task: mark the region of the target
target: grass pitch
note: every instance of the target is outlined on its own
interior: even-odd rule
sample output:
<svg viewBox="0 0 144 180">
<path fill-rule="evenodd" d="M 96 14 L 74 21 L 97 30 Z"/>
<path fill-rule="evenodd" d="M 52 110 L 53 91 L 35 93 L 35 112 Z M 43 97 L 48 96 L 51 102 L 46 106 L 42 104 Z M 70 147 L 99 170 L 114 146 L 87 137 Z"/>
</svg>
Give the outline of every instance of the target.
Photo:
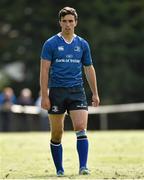
<svg viewBox="0 0 144 180">
<path fill-rule="evenodd" d="M 74 132 L 65 132 L 63 138 L 64 163 L 65 173 L 65 177 L 60 179 L 144 179 L 144 131 L 88 131 L 89 142 L 90 146 L 89 151 L 89 158 L 88 163 L 91 173 L 89 176 L 78 176 L 78 159 L 75 142 L 76 138 Z M 49 147 L 50 133 L 48 132 L 31 132 L 27 133 L 0 133 L 0 179 L 58 179 L 55 174 L 55 170 L 51 156 Z"/>
</svg>

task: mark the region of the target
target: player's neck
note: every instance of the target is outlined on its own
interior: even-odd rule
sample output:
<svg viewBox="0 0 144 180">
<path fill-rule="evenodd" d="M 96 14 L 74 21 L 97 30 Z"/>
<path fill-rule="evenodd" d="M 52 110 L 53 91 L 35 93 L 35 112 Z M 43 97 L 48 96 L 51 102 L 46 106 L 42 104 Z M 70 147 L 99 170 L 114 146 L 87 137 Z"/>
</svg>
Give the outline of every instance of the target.
<svg viewBox="0 0 144 180">
<path fill-rule="evenodd" d="M 74 37 L 74 33 L 70 33 L 68 34 L 61 32 L 61 36 L 66 40 L 64 41 L 71 42 L 72 42 L 72 41 Z"/>
</svg>

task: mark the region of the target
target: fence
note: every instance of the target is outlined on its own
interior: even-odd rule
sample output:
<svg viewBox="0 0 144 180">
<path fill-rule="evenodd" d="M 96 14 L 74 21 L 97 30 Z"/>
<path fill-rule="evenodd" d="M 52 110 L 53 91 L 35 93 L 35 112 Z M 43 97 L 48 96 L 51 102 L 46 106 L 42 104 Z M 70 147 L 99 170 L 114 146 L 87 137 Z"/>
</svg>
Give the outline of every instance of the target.
<svg viewBox="0 0 144 180">
<path fill-rule="evenodd" d="M 112 113 L 118 113 L 129 112 L 140 111 L 144 111 L 144 103 L 133 103 L 131 104 L 126 104 L 114 105 L 110 105 L 100 106 L 96 108 L 91 106 L 88 107 L 88 110 L 89 114 L 99 114 L 100 116 L 100 129 L 103 130 L 108 129 L 108 121 L 107 114 Z M 32 114 L 37 114 L 41 113 L 47 116 L 47 111 L 43 110 L 39 110 L 41 109 L 39 107 L 31 106 L 23 106 L 13 105 L 12 107 L 12 111 L 16 113 L 23 113 L 21 112 Z"/>
<path fill-rule="evenodd" d="M 89 114 L 100 114 L 100 129 L 104 130 L 108 129 L 108 120 L 107 115 L 111 113 L 118 113 L 131 112 L 140 111 L 144 111 L 144 103 L 133 103 L 131 104 L 124 104 L 114 105 L 110 105 L 100 106 L 96 108 L 91 106 L 89 108 Z"/>
<path fill-rule="evenodd" d="M 131 112 L 140 111 L 144 111 L 144 103 L 134 103 L 130 104 L 126 104 L 112 105 L 108 105 L 100 106 L 96 108 L 91 106 L 88 107 L 88 110 L 89 114 L 98 114 L 100 118 L 100 129 L 103 130 L 107 130 L 108 128 L 108 114 L 117 113 Z M 34 115 L 43 117 L 47 117 L 47 112 L 46 110 L 42 110 L 40 107 L 34 106 L 28 106 L 14 105 L 11 107 L 11 111 L 13 114 L 17 114 L 21 115 L 21 117 L 25 115 Z"/>
</svg>

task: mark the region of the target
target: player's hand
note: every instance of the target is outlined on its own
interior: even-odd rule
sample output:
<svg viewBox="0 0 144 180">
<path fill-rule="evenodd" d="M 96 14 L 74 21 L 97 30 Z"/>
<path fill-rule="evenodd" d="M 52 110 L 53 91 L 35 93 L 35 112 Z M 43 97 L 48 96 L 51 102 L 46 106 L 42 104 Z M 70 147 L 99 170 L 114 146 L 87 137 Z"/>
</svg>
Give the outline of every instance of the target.
<svg viewBox="0 0 144 180">
<path fill-rule="evenodd" d="M 41 107 L 46 110 L 49 110 L 51 105 L 49 97 L 42 97 L 41 102 Z"/>
<path fill-rule="evenodd" d="M 97 107 L 99 105 L 100 101 L 99 96 L 97 95 L 93 95 L 92 98 L 92 106 Z"/>
</svg>

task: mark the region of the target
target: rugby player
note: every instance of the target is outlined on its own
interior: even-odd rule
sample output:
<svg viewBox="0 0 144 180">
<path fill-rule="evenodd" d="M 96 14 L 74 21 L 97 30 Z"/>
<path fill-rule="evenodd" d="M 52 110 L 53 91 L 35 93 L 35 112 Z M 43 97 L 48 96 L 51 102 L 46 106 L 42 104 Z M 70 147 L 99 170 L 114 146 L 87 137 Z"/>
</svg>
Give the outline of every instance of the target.
<svg viewBox="0 0 144 180">
<path fill-rule="evenodd" d="M 100 102 L 97 87 L 97 83 L 95 70 L 93 66 L 92 61 L 90 49 L 88 42 L 82 38 L 75 34 L 75 28 L 78 22 L 78 17 L 77 13 L 75 9 L 70 7 L 65 7 L 59 11 L 59 23 L 62 31 L 46 40 L 42 48 L 41 57 L 40 79 L 41 95 L 41 107 L 48 110 L 48 114 L 50 122 L 51 133 L 51 137 L 50 146 L 52 156 L 56 169 L 57 176 L 64 176 L 63 157 L 63 150 L 61 142 L 64 129 L 64 123 L 65 113 L 67 112 L 70 116 L 72 120 L 74 130 L 76 134 L 77 140 L 77 150 L 79 158 L 79 174 L 85 175 L 89 174 L 89 170 L 87 166 L 88 152 L 88 140 L 86 132 L 87 127 L 88 115 L 88 106 L 86 98 L 85 91 L 83 86 L 82 71 L 83 67 L 92 93 L 92 105 L 96 107 L 98 106 Z"/>
</svg>

